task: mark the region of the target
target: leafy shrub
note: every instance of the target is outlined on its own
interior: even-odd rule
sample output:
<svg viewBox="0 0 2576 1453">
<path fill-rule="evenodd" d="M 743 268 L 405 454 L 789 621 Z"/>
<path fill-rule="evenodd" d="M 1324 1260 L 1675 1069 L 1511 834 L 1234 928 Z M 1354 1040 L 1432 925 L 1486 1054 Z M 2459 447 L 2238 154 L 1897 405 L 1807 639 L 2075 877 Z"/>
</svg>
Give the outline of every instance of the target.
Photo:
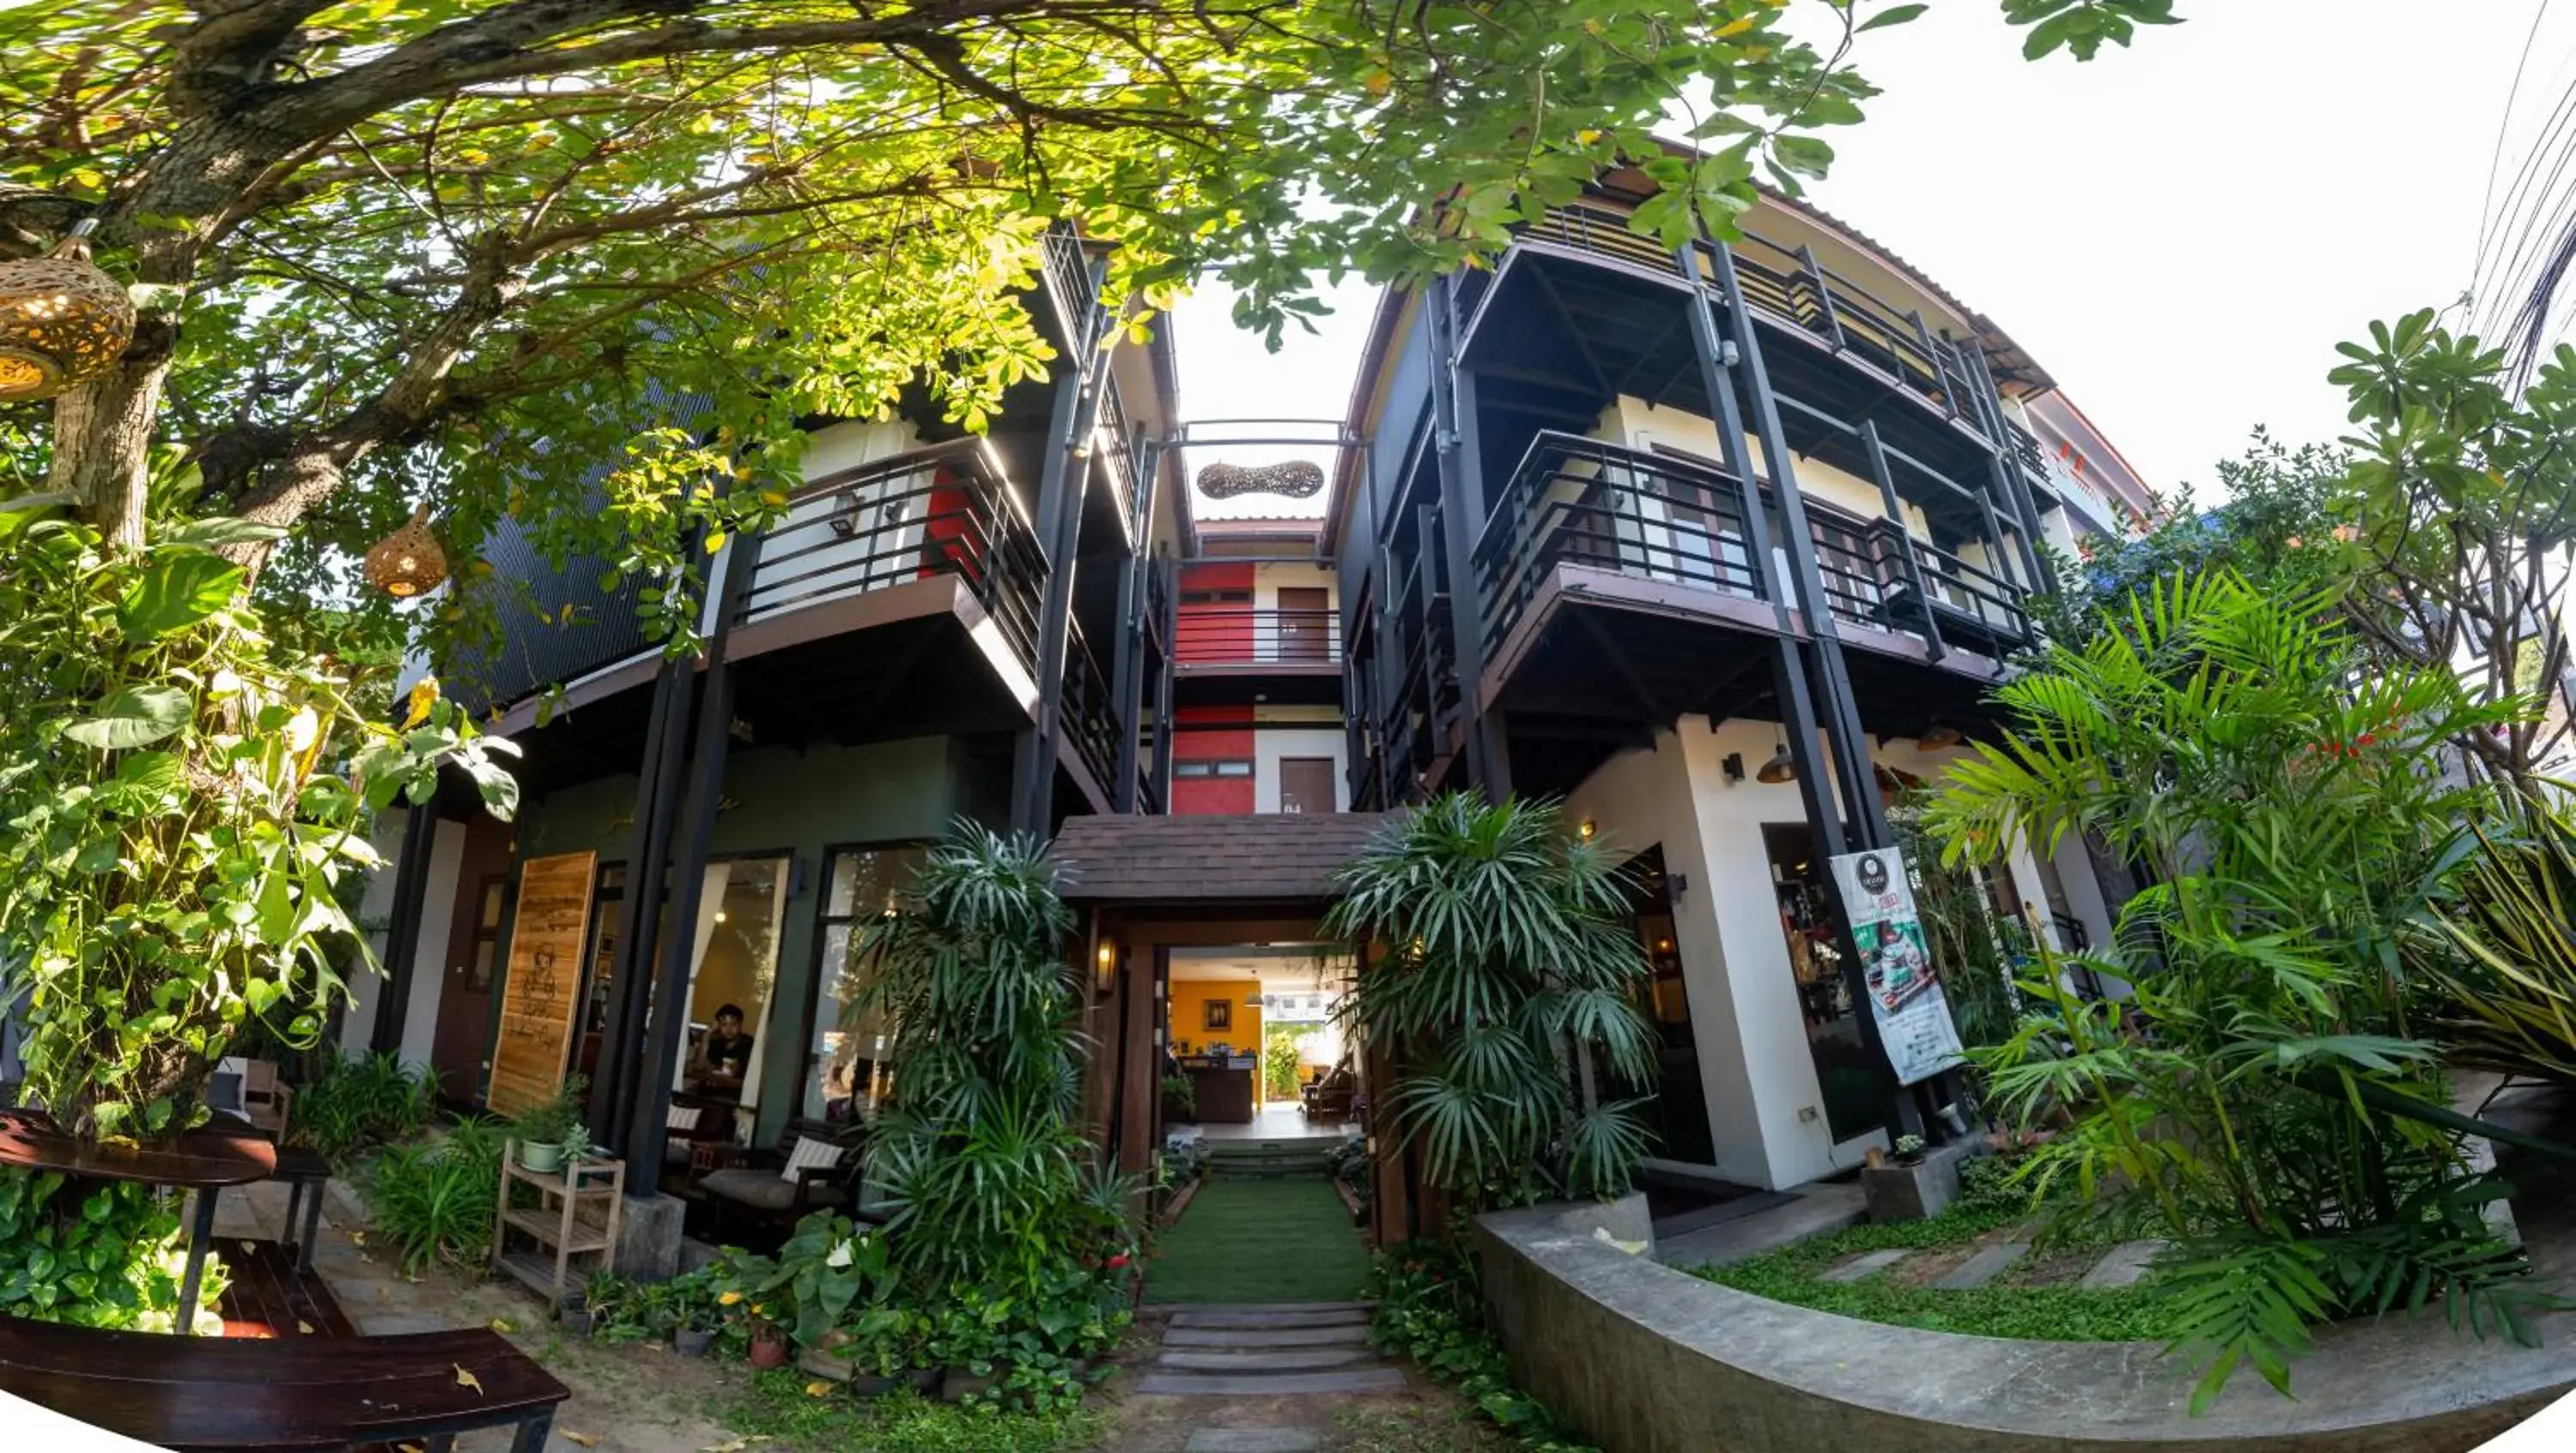
<svg viewBox="0 0 2576 1453">
<path fill-rule="evenodd" d="M 1325 1161 L 1328 1172 L 1337 1181 L 1351 1190 L 1364 1216 L 1373 1206 L 1374 1179 L 1371 1173 L 1371 1162 L 1364 1137 L 1349 1135 L 1326 1152 Z"/>
<path fill-rule="evenodd" d="M 1077 1124 L 1086 1042 L 1077 1021 L 1089 992 L 1088 975 L 1061 952 L 1073 921 L 1038 845 L 962 824 L 951 840 L 929 853 L 890 915 L 872 922 L 854 948 L 851 1015 L 881 1014 L 906 1066 L 871 1138 L 871 1160 L 893 1195 L 888 1227 L 894 1272 L 912 1305 L 941 1309 L 932 1355 L 982 1371 L 999 1359 L 1012 1364 L 1011 1391 L 1066 1398 L 1080 1393 L 1084 1364 L 1112 1349 L 1129 1318 L 1137 1246 L 1129 1215 L 1137 1180 L 1100 1172 Z"/>
<path fill-rule="evenodd" d="M 365 1191 L 375 1228 L 396 1249 L 406 1273 L 417 1274 L 432 1263 L 477 1264 L 489 1251 L 500 1186 L 500 1137 L 493 1122 L 468 1118 L 458 1122 L 440 1139 L 389 1146 L 376 1160 L 366 1180 Z"/>
<path fill-rule="evenodd" d="M 807 1375 L 791 1368 L 755 1371 L 721 1414 L 724 1423 L 739 1434 L 772 1440 L 780 1446 L 811 1449 L 864 1449 L 871 1453 L 1073 1453 L 1101 1447 L 1107 1420 L 1102 1412 L 1069 1406 L 1019 1411 L 988 1406 L 947 1406 L 923 1400 L 907 1391 L 884 1398 L 861 1401 L 827 1385 L 822 1396 L 813 1395 Z"/>
<path fill-rule="evenodd" d="M 2527 1283 L 2528 1257 L 2490 1232 L 2476 1210 L 2503 1190 L 2472 1170 L 2449 1123 L 2451 1088 L 2440 1045 L 2426 1038 L 2401 968 L 2402 952 L 2466 854 L 2456 824 L 2481 817 L 2489 798 L 2451 769 L 2456 742 L 2513 721 L 2520 704 L 2474 701 L 2450 672 L 2366 668 L 2323 597 L 2281 598 L 2225 574 L 2160 582 L 2079 651 L 2062 646 L 1995 694 L 2016 729 L 1951 767 L 1929 816 L 1954 861 L 1992 861 L 2018 844 L 2050 852 L 2071 832 L 2091 832 L 2156 883 L 2124 906 L 2108 957 L 2064 959 L 2039 942 L 2022 1023 L 2007 1042 L 1974 1052 L 2000 1112 L 2027 1130 L 2067 1122 L 2017 1173 L 2040 1196 L 2077 1187 L 2067 1206 L 2111 1235 L 2159 1234 L 2180 1247 L 2165 1272 L 2190 1317 L 2175 1344 L 2206 1361 L 2192 1407 L 2202 1411 L 2245 1363 L 2282 1392 L 2315 1324 L 2439 1298 L 2474 1329 L 2535 1339 L 2527 1313 L 2552 1302 Z M 2067 991 L 2068 969 L 2090 965 L 2134 984 L 2132 1003 L 2083 1002 Z"/>
<path fill-rule="evenodd" d="M 1389 1247 L 1375 1258 L 1367 1294 L 1376 1301 L 1369 1338 L 1382 1351 L 1409 1356 L 1426 1374 L 1451 1385 L 1530 1453 L 1594 1453 L 1538 1400 L 1519 1389 L 1511 1378 L 1505 1352 L 1485 1321 L 1479 1281 L 1472 1261 L 1448 1243 L 1416 1239 Z"/>
<path fill-rule="evenodd" d="M 102 1184 L 77 1199 L 67 1193 L 65 1176 L 0 1166 L 0 1315 L 102 1328 L 172 1332 L 188 1246 L 175 1197 L 164 1199 L 138 1182 Z M 221 1259 L 210 1252 L 204 1263 L 196 1319 L 198 1332 L 217 1332 L 221 1324 L 213 1309 L 227 1281 Z"/>
<path fill-rule="evenodd" d="M 2020 1214 L 2029 1210 L 2033 1201 L 2029 1187 L 2014 1181 L 2019 1161 L 2002 1155 L 1988 1155 L 1968 1159 L 1960 1164 L 1960 1191 L 1955 1204 L 1961 1210 L 1980 1213 Z"/>
<path fill-rule="evenodd" d="M 1497 805 L 1454 792 L 1408 814 L 1337 875 L 1342 896 L 1327 920 L 1327 933 L 1354 951 L 1374 944 L 1374 958 L 1338 1011 L 1376 1043 L 1398 1046 L 1407 1072 L 1382 1098 L 1401 1146 L 1420 1151 L 1427 1179 L 1471 1204 L 1519 1203 L 1551 1194 L 1609 1199 L 1625 1193 L 1648 1140 L 1638 1098 L 1617 1100 L 1594 1072 L 1632 1087 L 1653 1083 L 1656 1036 L 1635 1001 L 1652 972 L 1631 924 L 1627 877 L 1610 849 L 1569 832 L 1556 805 L 1518 802 Z M 1580 1094 L 1560 1065 L 1569 1045 L 1587 1093 Z"/>
<path fill-rule="evenodd" d="M 286 1001 L 326 1005 L 341 986 L 333 960 L 355 937 L 338 895 L 347 871 L 377 864 L 364 832 L 370 814 L 404 792 L 425 801 L 443 760 L 462 763 L 504 813 L 516 794 L 462 710 L 427 687 L 400 732 L 352 705 L 353 683 L 335 668 L 272 643 L 248 603 L 247 576 L 215 547 L 269 533 L 239 520 L 205 519 L 161 530 L 145 549 L 114 549 L 90 528 L 14 506 L 0 519 L 0 801 L 0 990 L 26 993 L 23 1093 L 77 1137 L 162 1136 L 202 1118 L 205 1079 L 250 1019 Z M 308 1010 L 286 1026 L 299 1043 L 320 1038 L 321 1016 Z"/>
<path fill-rule="evenodd" d="M 1269 1025 L 1265 1027 L 1261 1061 L 1264 1098 L 1277 1101 L 1295 1101 L 1299 1093 L 1300 1045 L 1307 1032 L 1293 1025 Z"/>
<path fill-rule="evenodd" d="M 351 1059 L 331 1058 L 321 1075 L 296 1091 L 290 1106 L 290 1141 L 310 1147 L 339 1166 L 366 1149 L 415 1136 L 431 1123 L 436 1107 L 436 1083 L 433 1075 L 408 1069 L 395 1052 L 382 1052 Z"/>
</svg>

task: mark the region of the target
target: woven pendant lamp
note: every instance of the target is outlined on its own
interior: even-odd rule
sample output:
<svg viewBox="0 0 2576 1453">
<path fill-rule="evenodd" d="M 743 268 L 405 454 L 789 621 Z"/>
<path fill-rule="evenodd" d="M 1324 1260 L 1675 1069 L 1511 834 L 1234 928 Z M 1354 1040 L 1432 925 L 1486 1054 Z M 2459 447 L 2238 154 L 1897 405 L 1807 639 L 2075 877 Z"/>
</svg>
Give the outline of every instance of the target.
<svg viewBox="0 0 2576 1453">
<path fill-rule="evenodd" d="M 96 219 L 83 219 L 49 256 L 0 262 L 0 404 L 48 398 L 105 371 L 131 342 L 137 315 L 123 286 L 91 262 L 87 237 Z"/>
<path fill-rule="evenodd" d="M 447 559 L 428 523 L 425 505 L 404 524 L 369 549 L 363 560 L 363 572 L 370 583 L 394 599 L 410 599 L 431 590 L 447 577 Z"/>
</svg>

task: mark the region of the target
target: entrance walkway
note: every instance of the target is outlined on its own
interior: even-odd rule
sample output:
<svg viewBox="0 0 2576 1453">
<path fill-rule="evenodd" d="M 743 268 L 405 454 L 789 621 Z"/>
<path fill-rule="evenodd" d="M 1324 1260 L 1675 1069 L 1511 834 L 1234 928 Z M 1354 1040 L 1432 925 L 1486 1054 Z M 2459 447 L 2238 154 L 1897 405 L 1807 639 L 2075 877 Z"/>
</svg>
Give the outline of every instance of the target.
<svg viewBox="0 0 2576 1453">
<path fill-rule="evenodd" d="M 1218 1172 L 1201 1185 L 1175 1225 L 1163 1233 L 1162 1247 L 1149 1267 L 1146 1292 L 1149 1302 L 1253 1304 L 1350 1301 L 1361 1294 L 1370 1265 L 1362 1235 L 1330 1183 L 1319 1177 L 1239 1179 Z"/>
</svg>

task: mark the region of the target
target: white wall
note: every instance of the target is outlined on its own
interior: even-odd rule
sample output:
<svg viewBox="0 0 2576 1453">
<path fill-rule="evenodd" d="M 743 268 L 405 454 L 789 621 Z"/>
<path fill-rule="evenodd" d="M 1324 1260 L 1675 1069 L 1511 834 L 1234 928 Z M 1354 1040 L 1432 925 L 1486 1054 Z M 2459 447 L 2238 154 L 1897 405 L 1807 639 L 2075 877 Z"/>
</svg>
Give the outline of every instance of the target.
<svg viewBox="0 0 2576 1453">
<path fill-rule="evenodd" d="M 926 501 L 909 494 L 930 484 L 927 473 L 901 476 L 844 494 L 828 494 L 796 505 L 786 514 L 764 546 L 764 556 L 774 558 L 810 550 L 778 568 L 800 579 L 782 592 L 800 607 L 915 577 L 919 564 L 909 552 L 922 541 Z M 809 434 L 799 469 L 808 482 L 917 448 L 918 430 L 906 420 L 884 422 L 854 421 L 834 424 Z M 804 576 L 864 559 L 871 560 L 866 576 L 852 574 L 844 584 L 827 575 Z M 845 539 L 832 531 L 831 520 L 846 514 L 852 517 L 854 534 Z M 781 601 L 758 602 L 753 614 L 761 617 L 785 606 Z M 828 585 L 837 587 L 810 599 L 797 598 Z M 901 518 L 888 518 L 887 505 L 899 505 Z"/>
<path fill-rule="evenodd" d="M 469 825 L 441 820 L 434 830 L 420 929 L 415 941 L 412 984 L 404 1013 L 404 1031 L 398 1050 L 403 1062 L 415 1068 L 426 1066 L 431 1057 Z M 390 919 L 408 811 L 423 810 L 406 808 L 383 814 L 373 841 L 386 863 L 370 881 L 359 908 L 361 920 L 379 922 Z M 344 1056 L 368 1053 L 378 999 L 388 985 L 382 972 L 362 970 L 353 976 L 339 1043 Z M 381 964 L 390 950 L 385 931 L 369 934 L 369 945 Z"/>
<path fill-rule="evenodd" d="M 1280 761 L 1284 758 L 1330 758 L 1334 763 L 1335 811 L 1349 810 L 1347 736 L 1337 711 L 1330 707 L 1279 707 L 1255 707 L 1255 812 L 1274 813 L 1281 811 Z"/>
</svg>

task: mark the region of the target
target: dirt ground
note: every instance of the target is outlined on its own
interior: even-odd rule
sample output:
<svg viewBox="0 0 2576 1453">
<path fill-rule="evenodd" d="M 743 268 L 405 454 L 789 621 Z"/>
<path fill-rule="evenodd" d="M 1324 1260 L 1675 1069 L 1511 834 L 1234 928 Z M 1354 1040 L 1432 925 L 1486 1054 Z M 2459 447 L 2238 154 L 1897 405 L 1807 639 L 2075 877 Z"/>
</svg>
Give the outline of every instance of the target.
<svg viewBox="0 0 2576 1453">
<path fill-rule="evenodd" d="M 1102 1399 L 1111 1410 L 1111 1430 L 1102 1447 L 1109 1453 L 1182 1453 L 1191 1432 L 1203 1428 L 1298 1429 L 1316 1434 L 1327 1453 L 1497 1453 L 1508 1445 L 1461 1397 L 1407 1369 L 1407 1385 L 1401 1392 L 1379 1395 L 1317 1395 L 1265 1397 L 1182 1397 L 1128 1393 L 1131 1378 L 1122 1375 L 1105 1385 Z M 1126 1366 L 1140 1366 L 1152 1356 L 1168 1314 L 1149 1310 L 1133 1330 L 1119 1360 Z"/>
</svg>

